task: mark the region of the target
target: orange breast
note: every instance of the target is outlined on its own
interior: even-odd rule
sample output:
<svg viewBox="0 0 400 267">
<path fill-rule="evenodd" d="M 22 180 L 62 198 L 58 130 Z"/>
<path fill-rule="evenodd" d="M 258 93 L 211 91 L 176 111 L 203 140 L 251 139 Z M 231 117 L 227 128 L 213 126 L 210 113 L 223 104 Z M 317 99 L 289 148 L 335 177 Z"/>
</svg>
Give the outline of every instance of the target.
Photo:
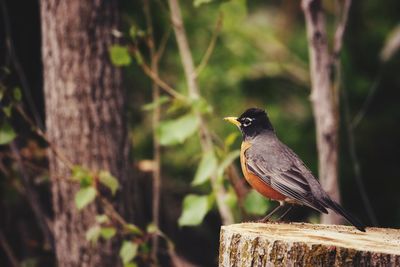
<svg viewBox="0 0 400 267">
<path fill-rule="evenodd" d="M 246 162 L 245 155 L 246 150 L 251 146 L 251 144 L 247 142 L 243 142 L 241 146 L 240 160 L 241 164 L 242 171 L 247 182 L 257 191 L 264 196 L 270 199 L 277 200 L 285 200 L 286 198 L 285 196 L 272 188 L 268 185 L 260 178 L 256 175 L 250 171 L 249 171 L 245 162 Z"/>
</svg>

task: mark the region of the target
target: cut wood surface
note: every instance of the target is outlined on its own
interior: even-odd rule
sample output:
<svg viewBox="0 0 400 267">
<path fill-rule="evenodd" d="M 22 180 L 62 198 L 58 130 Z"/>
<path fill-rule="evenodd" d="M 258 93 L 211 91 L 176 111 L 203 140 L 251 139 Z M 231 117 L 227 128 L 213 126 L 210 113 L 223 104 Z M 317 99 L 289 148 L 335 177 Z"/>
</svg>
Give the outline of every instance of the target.
<svg viewBox="0 0 400 267">
<path fill-rule="evenodd" d="M 400 230 L 384 228 L 367 228 L 367 232 L 361 232 L 350 226 L 328 225 L 297 223 L 244 223 L 222 226 L 220 236 L 219 266 L 296 266 L 400 266 Z"/>
</svg>

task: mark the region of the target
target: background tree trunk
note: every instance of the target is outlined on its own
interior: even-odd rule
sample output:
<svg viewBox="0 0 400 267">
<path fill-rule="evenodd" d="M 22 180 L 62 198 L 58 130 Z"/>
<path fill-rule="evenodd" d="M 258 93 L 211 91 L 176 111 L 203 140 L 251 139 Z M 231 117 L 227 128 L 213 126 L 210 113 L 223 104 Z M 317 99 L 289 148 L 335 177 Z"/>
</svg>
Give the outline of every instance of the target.
<svg viewBox="0 0 400 267">
<path fill-rule="evenodd" d="M 316 128 L 316 134 L 318 153 L 318 158 L 319 178 L 323 188 L 327 191 L 331 198 L 340 203 L 340 193 L 338 181 L 338 145 L 339 115 L 338 111 L 339 101 L 338 96 L 333 87 L 334 64 L 332 58 L 328 45 L 328 39 L 326 31 L 325 19 L 325 15 L 322 9 L 322 4 L 320 0 L 302 0 L 302 6 L 305 16 L 309 49 L 310 66 L 311 82 L 311 100 Z M 321 223 L 341 224 L 342 218 L 333 212 L 321 216 Z"/>
<path fill-rule="evenodd" d="M 49 141 L 72 162 L 94 170 L 108 170 L 119 179 L 122 187 L 117 198 L 119 211 L 128 219 L 133 215 L 130 209 L 134 203 L 128 199 L 131 194 L 131 181 L 128 177 L 128 152 L 129 148 L 124 106 L 124 94 L 121 82 L 121 71 L 111 65 L 108 55 L 108 48 L 115 42 L 111 31 L 117 27 L 117 10 L 116 1 L 68 0 L 70 1 L 41 0 L 42 47 L 44 72 L 44 84 L 46 107 L 46 124 Z M 95 215 L 102 212 L 100 203 L 93 204 L 79 212 L 74 205 L 74 196 L 79 186 L 67 182 L 70 172 L 67 166 L 54 154 L 50 153 L 50 172 L 52 183 L 53 204 L 55 220 L 54 225 L 58 266 L 114 266 L 118 264 L 118 250 L 109 242 L 99 242 L 94 248 L 85 239 L 85 231 L 94 224 Z"/>
<path fill-rule="evenodd" d="M 399 266 L 400 262 L 400 229 L 368 228 L 367 232 L 361 232 L 352 227 L 346 226 L 302 224 L 245 223 L 226 226 L 222 226 L 220 236 L 219 267 L 280 266 Z"/>
</svg>

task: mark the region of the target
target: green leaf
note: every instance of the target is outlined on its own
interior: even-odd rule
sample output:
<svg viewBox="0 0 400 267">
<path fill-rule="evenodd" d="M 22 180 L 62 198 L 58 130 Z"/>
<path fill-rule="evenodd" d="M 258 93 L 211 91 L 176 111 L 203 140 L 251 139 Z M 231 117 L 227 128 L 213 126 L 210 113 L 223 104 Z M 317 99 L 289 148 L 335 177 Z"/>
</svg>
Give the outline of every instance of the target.
<svg viewBox="0 0 400 267">
<path fill-rule="evenodd" d="M 117 45 L 113 45 L 110 49 L 109 51 L 111 60 L 114 65 L 117 66 L 127 66 L 131 64 L 132 60 L 128 50 L 128 47 L 124 46 Z"/>
<path fill-rule="evenodd" d="M 237 206 L 238 200 L 237 195 L 233 189 L 231 190 L 229 190 L 225 196 L 225 197 L 224 201 L 226 205 L 230 207 L 231 209 L 235 209 Z"/>
<path fill-rule="evenodd" d="M 129 35 L 133 41 L 134 40 L 135 40 L 137 36 L 137 32 L 138 30 L 136 26 L 134 25 L 132 25 L 129 30 Z"/>
<path fill-rule="evenodd" d="M 213 151 L 209 151 L 209 152 L 203 154 L 203 155 L 197 170 L 195 176 L 194 180 L 192 181 L 192 185 L 196 186 L 202 184 L 207 181 L 216 169 L 217 167 L 217 160 L 215 155 Z"/>
<path fill-rule="evenodd" d="M 100 171 L 99 174 L 99 179 L 100 183 L 104 185 L 110 189 L 112 193 L 112 195 L 115 195 L 116 192 L 119 187 L 119 183 L 118 180 L 107 171 Z"/>
<path fill-rule="evenodd" d="M 194 4 L 195 7 L 199 7 L 200 5 L 205 4 L 212 2 L 212 0 L 194 0 L 193 4 Z"/>
<path fill-rule="evenodd" d="M 135 57 L 135 59 L 138 65 L 142 65 L 143 63 L 143 58 L 141 54 L 138 50 L 136 50 L 134 55 Z"/>
<path fill-rule="evenodd" d="M 100 223 L 98 224 L 108 223 L 109 221 L 109 219 L 107 215 L 103 214 L 101 215 L 97 215 L 96 218 L 96 222 Z"/>
<path fill-rule="evenodd" d="M 199 118 L 192 113 L 189 113 L 177 119 L 165 121 L 160 123 L 157 132 L 158 137 L 161 145 L 170 145 L 179 144 L 183 143 L 186 139 L 195 133 L 198 128 L 199 124 Z"/>
<path fill-rule="evenodd" d="M 148 224 L 146 229 L 147 233 L 153 234 L 158 232 L 158 228 L 157 227 L 154 223 L 149 223 L 151 224 Z"/>
<path fill-rule="evenodd" d="M 239 135 L 240 134 L 236 131 L 230 134 L 225 138 L 224 143 L 225 147 L 229 148 L 235 141 Z"/>
<path fill-rule="evenodd" d="M 143 233 L 141 229 L 137 226 L 133 224 L 125 224 L 124 226 L 126 230 L 132 233 L 133 234 L 142 235 Z"/>
<path fill-rule="evenodd" d="M 247 15 L 247 9 L 246 0 L 231 0 L 233 1 L 228 1 L 221 4 L 221 9 L 223 13 L 224 17 L 224 25 L 223 29 L 226 31 L 232 30 L 241 25 L 242 25 Z"/>
<path fill-rule="evenodd" d="M 251 214 L 260 215 L 261 215 L 265 214 L 268 209 L 269 206 L 267 200 L 257 192 L 255 190 L 251 190 L 247 195 L 244 202 L 244 207 L 247 212 Z"/>
<path fill-rule="evenodd" d="M 85 236 L 86 236 L 86 240 L 92 242 L 92 243 L 96 243 L 97 242 L 100 235 L 101 230 L 100 226 L 96 225 L 88 229 Z"/>
<path fill-rule="evenodd" d="M 6 116 L 6 117 L 10 118 L 12 113 L 12 106 L 11 104 L 7 106 L 4 106 L 2 109 Z"/>
<path fill-rule="evenodd" d="M 9 123 L 5 122 L 1 125 L 0 132 L 0 145 L 8 144 L 13 141 L 16 136 L 16 134 L 14 130 Z"/>
<path fill-rule="evenodd" d="M 126 264 L 130 262 L 136 256 L 138 248 L 138 244 L 130 241 L 124 241 L 120 249 L 119 254 L 124 264 Z"/>
<path fill-rule="evenodd" d="M 19 102 L 20 100 L 21 102 L 22 97 L 22 93 L 20 88 L 19 87 L 15 87 L 13 91 L 13 96 L 15 100 Z"/>
<path fill-rule="evenodd" d="M 185 197 L 183 203 L 183 210 L 181 215 L 178 220 L 178 226 L 195 226 L 200 224 L 211 207 L 209 203 L 209 196 L 202 196 L 190 194 Z"/>
<path fill-rule="evenodd" d="M 148 111 L 152 110 L 161 105 L 170 101 L 170 98 L 166 96 L 160 96 L 158 100 L 144 105 L 143 104 L 142 108 L 144 111 Z"/>
<path fill-rule="evenodd" d="M 80 183 L 81 187 L 86 187 L 91 185 L 93 180 L 93 177 L 90 171 L 87 169 L 79 165 L 76 165 L 72 167 L 72 174 L 71 179 Z"/>
<path fill-rule="evenodd" d="M 136 267 L 139 265 L 135 264 L 137 263 L 131 262 L 123 265 L 125 266 L 123 267 Z"/>
<path fill-rule="evenodd" d="M 203 114 L 210 113 L 211 113 L 213 109 L 211 105 L 210 106 L 204 98 L 196 98 L 198 99 L 191 100 L 191 104 L 193 109 Z"/>
<path fill-rule="evenodd" d="M 227 154 L 227 155 L 223 161 L 221 163 L 218 168 L 217 174 L 219 175 L 217 176 L 222 176 L 224 172 L 224 170 L 236 160 L 240 155 L 240 151 L 238 150 L 234 150 Z"/>
<path fill-rule="evenodd" d="M 94 200 L 96 196 L 96 192 L 95 188 L 91 187 L 85 187 L 87 188 L 82 188 L 76 193 L 75 197 L 75 201 L 76 207 L 80 210 L 87 206 L 89 204 Z"/>
<path fill-rule="evenodd" d="M 116 229 L 113 227 L 103 227 L 102 229 L 101 227 L 100 234 L 103 238 L 107 240 L 113 237 L 116 233 Z"/>
</svg>

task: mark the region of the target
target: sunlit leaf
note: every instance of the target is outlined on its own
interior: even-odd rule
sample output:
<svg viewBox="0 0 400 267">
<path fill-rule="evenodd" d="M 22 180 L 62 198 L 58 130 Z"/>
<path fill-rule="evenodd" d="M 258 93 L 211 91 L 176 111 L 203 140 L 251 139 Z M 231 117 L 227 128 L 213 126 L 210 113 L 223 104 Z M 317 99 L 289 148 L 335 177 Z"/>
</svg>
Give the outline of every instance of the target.
<svg viewBox="0 0 400 267">
<path fill-rule="evenodd" d="M 136 243 L 134 243 L 130 241 L 123 241 L 123 243 L 120 249 L 119 254 L 124 264 L 127 264 L 132 261 L 137 254 L 138 246 L 138 244 Z"/>
<path fill-rule="evenodd" d="M 71 179 L 80 183 L 81 187 L 86 187 L 91 185 L 93 180 L 93 177 L 91 172 L 87 169 L 79 165 L 75 165 L 72 169 L 72 174 Z"/>
<path fill-rule="evenodd" d="M 187 114 L 174 120 L 164 121 L 160 123 L 157 132 L 158 137 L 161 145 L 170 145 L 183 143 L 186 139 L 195 133 L 199 125 L 199 118 L 192 113 Z"/>
<path fill-rule="evenodd" d="M 127 231 L 133 234 L 142 235 L 143 233 L 141 229 L 137 226 L 133 224 L 125 224 L 124 226 L 126 231 Z"/>
<path fill-rule="evenodd" d="M 96 222 L 100 223 L 98 224 L 108 223 L 109 221 L 109 219 L 107 215 L 103 214 L 99 215 L 97 215 L 96 218 Z"/>
<path fill-rule="evenodd" d="M 100 183 L 101 183 L 110 189 L 113 195 L 115 195 L 116 192 L 119 187 L 119 183 L 118 180 L 107 171 L 100 171 L 99 174 L 99 179 Z"/>
<path fill-rule="evenodd" d="M 183 210 L 181 215 L 178 220 L 178 226 L 195 226 L 200 224 L 209 210 L 211 205 L 209 203 L 209 196 L 202 196 L 190 194 L 185 197 L 183 203 Z"/>
<path fill-rule="evenodd" d="M 196 172 L 194 180 L 192 181 L 192 185 L 198 185 L 202 184 L 207 181 L 216 169 L 217 165 L 217 160 L 215 155 L 213 151 L 208 151 L 210 152 L 204 153 Z"/>
<path fill-rule="evenodd" d="M 212 0 L 194 0 L 193 3 L 193 4 L 195 7 L 199 7 L 200 5 L 205 4 L 212 2 Z"/>
<path fill-rule="evenodd" d="M 128 47 L 124 46 L 116 45 L 114 45 L 109 49 L 111 61 L 115 66 L 127 66 L 131 64 L 132 60 L 128 50 Z"/>
<path fill-rule="evenodd" d="M 85 187 L 87 188 L 82 188 L 76 193 L 75 197 L 75 201 L 76 207 L 80 210 L 87 206 L 89 204 L 94 200 L 96 196 L 96 192 L 95 188 L 91 187 Z"/>
<path fill-rule="evenodd" d="M 153 234 L 158 232 L 158 228 L 157 227 L 154 223 L 149 223 L 151 224 L 148 224 L 146 229 L 147 233 Z"/>
<path fill-rule="evenodd" d="M 85 236 L 87 241 L 89 241 L 93 243 L 95 243 L 97 242 L 100 235 L 101 227 L 97 225 L 94 226 L 88 229 Z"/>
<path fill-rule="evenodd" d="M 268 209 L 269 206 L 267 201 L 264 197 L 254 190 L 251 190 L 247 195 L 245 199 L 244 204 L 245 209 L 248 213 L 257 215 L 261 215 L 265 214 Z"/>
<path fill-rule="evenodd" d="M 116 229 L 113 227 L 102 227 L 100 231 L 100 235 L 105 239 L 107 240 L 113 237 L 116 233 Z"/>
<path fill-rule="evenodd" d="M 0 127 L 0 145 L 8 144 L 13 141 L 16 136 L 16 134 L 14 130 L 9 123 L 5 122 Z"/>
<path fill-rule="evenodd" d="M 161 105 L 170 101 L 170 98 L 166 96 L 161 96 L 158 100 L 144 105 L 142 107 L 143 110 L 148 111 L 152 110 Z"/>
<path fill-rule="evenodd" d="M 130 262 L 126 264 L 124 264 L 124 267 L 137 267 L 138 265 L 134 262 Z"/>
</svg>

